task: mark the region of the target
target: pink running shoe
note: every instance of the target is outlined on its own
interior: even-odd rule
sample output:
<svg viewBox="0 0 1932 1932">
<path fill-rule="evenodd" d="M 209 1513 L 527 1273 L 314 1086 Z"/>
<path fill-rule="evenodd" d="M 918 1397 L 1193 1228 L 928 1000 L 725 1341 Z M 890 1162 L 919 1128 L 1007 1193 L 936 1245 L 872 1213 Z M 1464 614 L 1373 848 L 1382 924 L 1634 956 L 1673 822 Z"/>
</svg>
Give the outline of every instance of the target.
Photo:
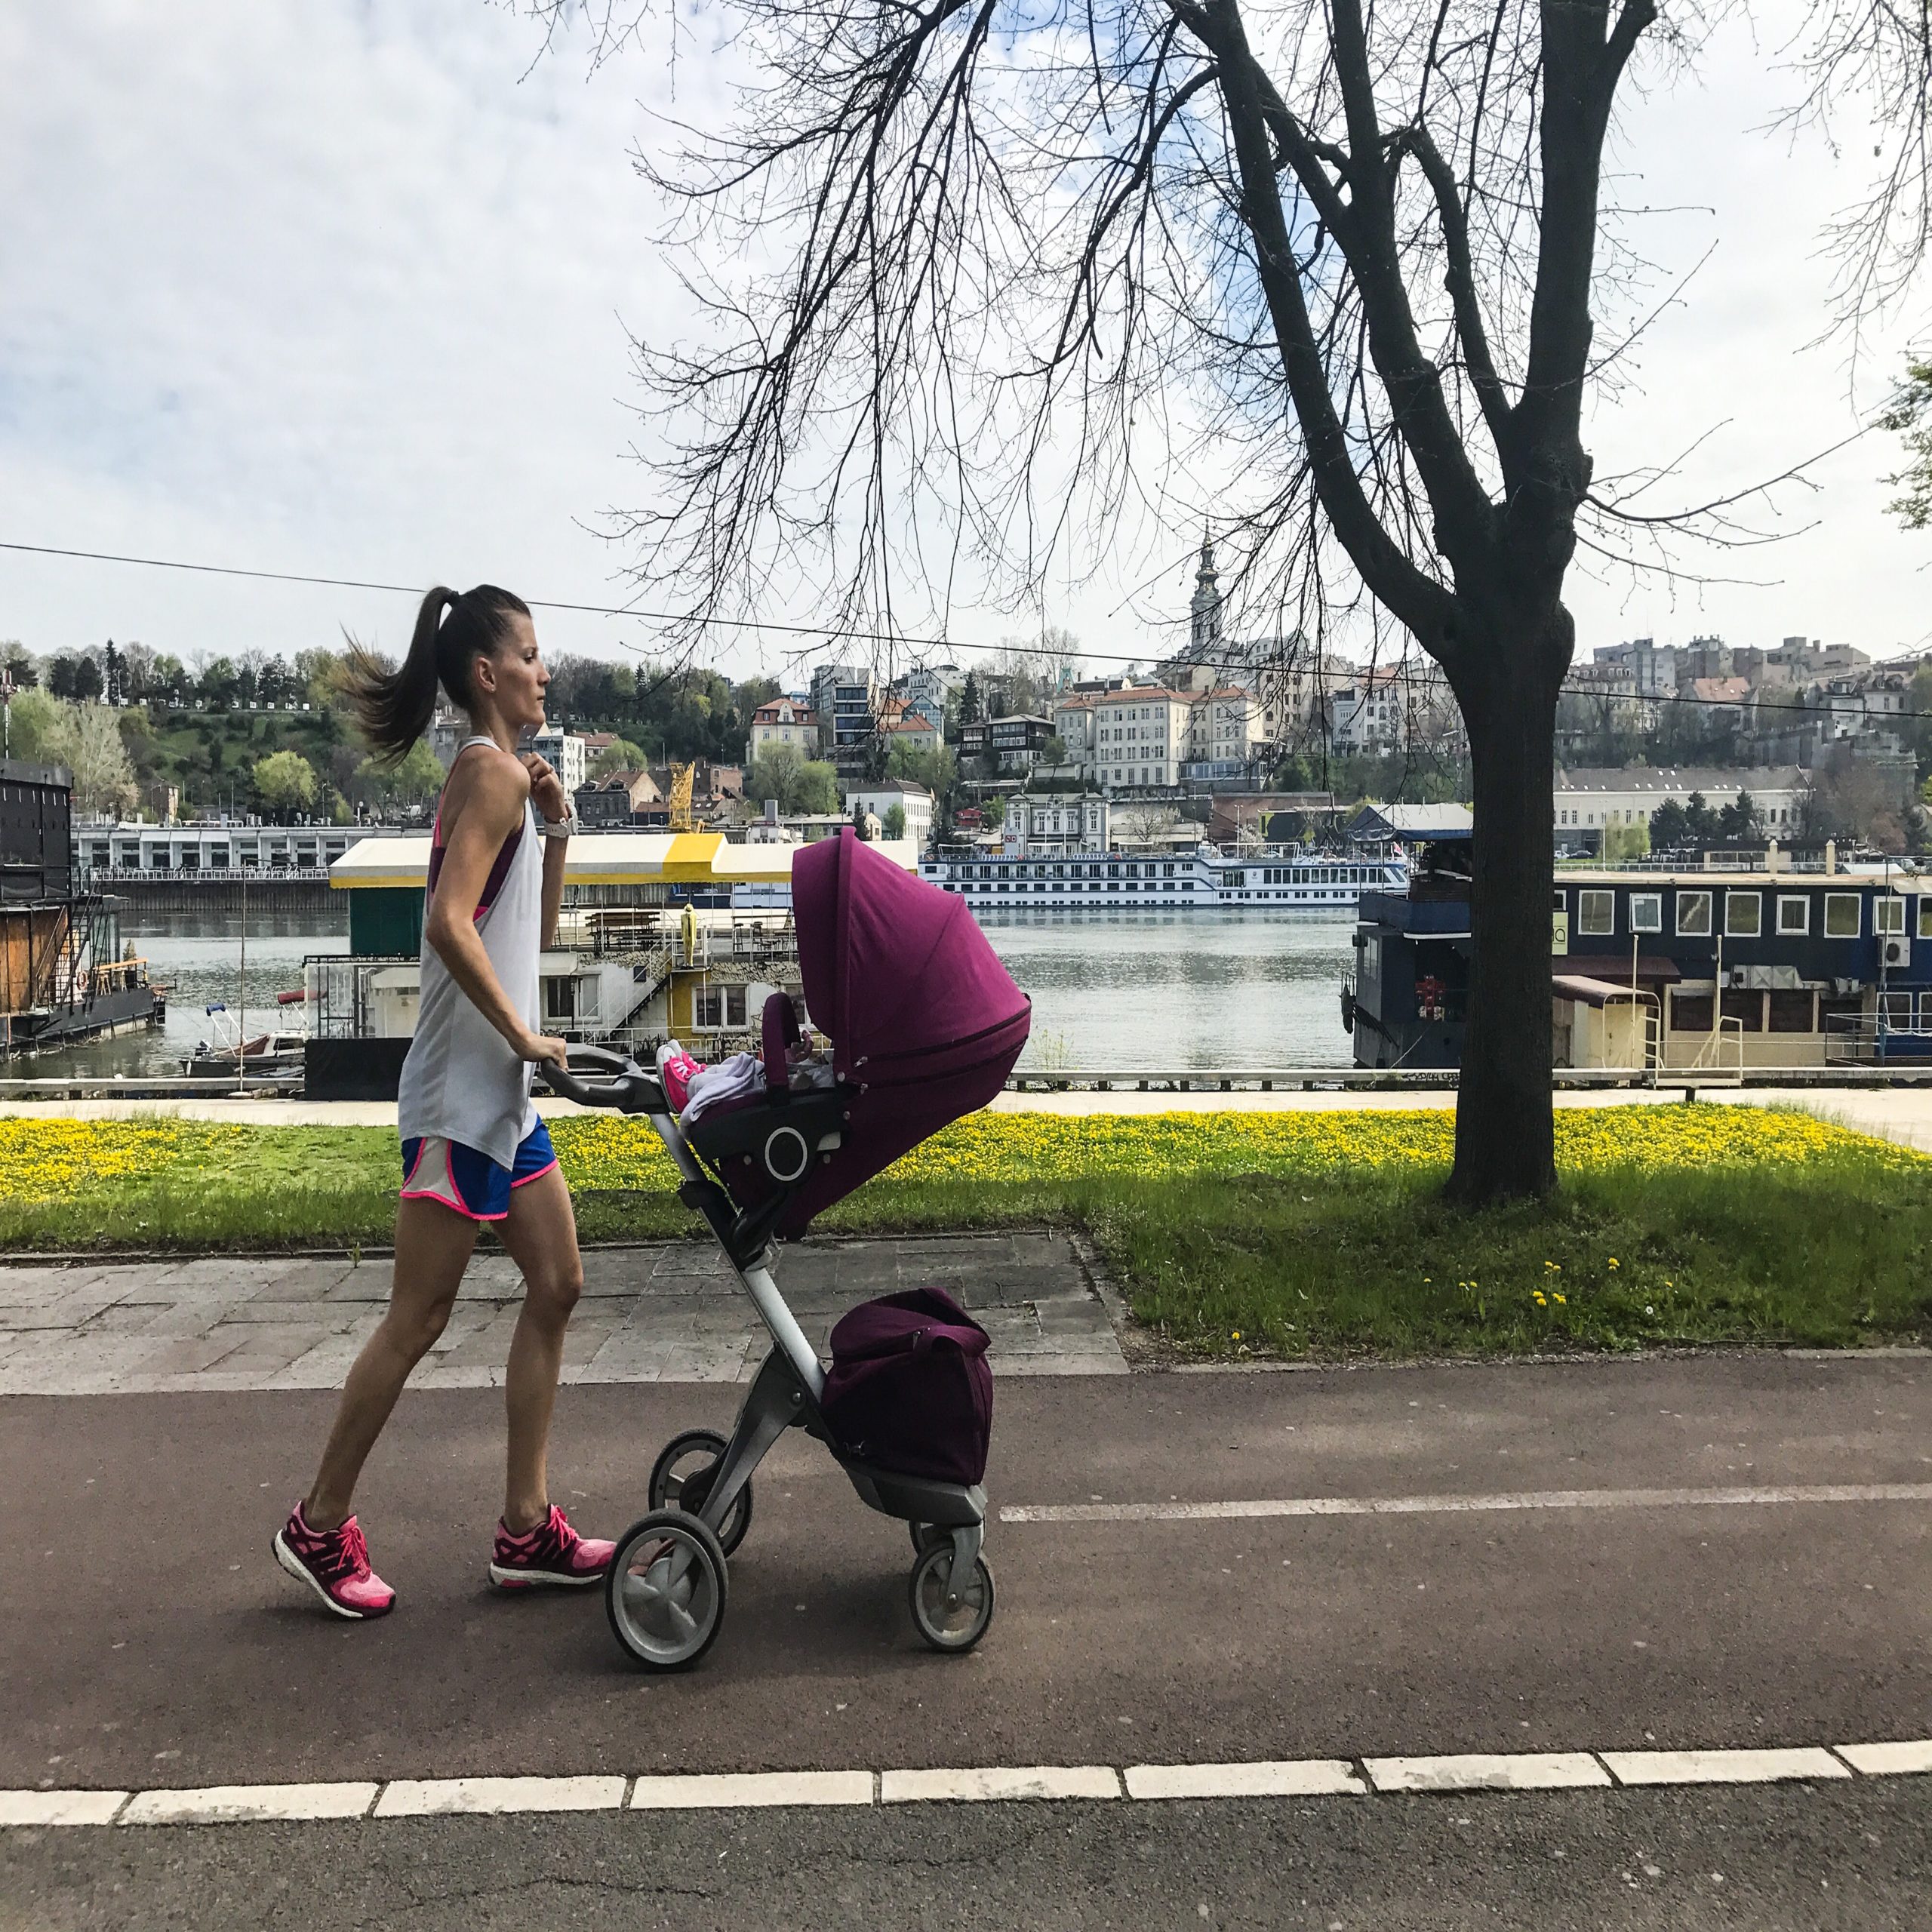
<svg viewBox="0 0 1932 1932">
<path fill-rule="evenodd" d="M 369 1563 L 365 1539 L 353 1515 L 334 1531 L 319 1531 L 308 1526 L 299 1501 L 284 1527 L 273 1538 L 272 1550 L 278 1565 L 291 1576 L 309 1585 L 335 1614 L 351 1620 L 368 1620 L 386 1615 L 393 1607 L 396 1593 L 373 1573 Z"/>
<path fill-rule="evenodd" d="M 676 1040 L 670 1040 L 659 1050 L 657 1068 L 666 1096 L 674 1111 L 681 1112 L 688 1100 L 691 1084 L 704 1069 Z"/>
<path fill-rule="evenodd" d="M 516 1589 L 543 1586 L 582 1586 L 600 1581 L 610 1566 L 616 1548 L 614 1542 L 580 1537 L 569 1523 L 563 1509 L 552 1503 L 546 1521 L 521 1534 L 513 1534 L 499 1521 L 489 1571 L 490 1581 L 500 1589 Z"/>
</svg>

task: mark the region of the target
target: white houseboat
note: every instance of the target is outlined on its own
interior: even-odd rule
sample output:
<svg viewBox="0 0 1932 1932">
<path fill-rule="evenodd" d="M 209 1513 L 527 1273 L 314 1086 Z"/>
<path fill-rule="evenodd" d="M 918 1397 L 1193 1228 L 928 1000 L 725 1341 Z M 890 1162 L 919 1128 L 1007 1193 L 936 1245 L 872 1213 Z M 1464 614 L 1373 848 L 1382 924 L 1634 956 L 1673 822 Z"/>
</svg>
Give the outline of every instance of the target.
<svg viewBox="0 0 1932 1932">
<path fill-rule="evenodd" d="M 1305 854 L 1298 847 L 1219 848 L 1205 844 L 1176 852 L 1134 854 L 1101 851 L 1023 856 L 961 848 L 937 849 L 921 860 L 921 877 L 965 897 L 976 910 L 1215 909 L 1229 908 L 1352 914 L 1363 893 L 1401 894 L 1407 888 L 1407 862 L 1402 856 Z"/>
</svg>

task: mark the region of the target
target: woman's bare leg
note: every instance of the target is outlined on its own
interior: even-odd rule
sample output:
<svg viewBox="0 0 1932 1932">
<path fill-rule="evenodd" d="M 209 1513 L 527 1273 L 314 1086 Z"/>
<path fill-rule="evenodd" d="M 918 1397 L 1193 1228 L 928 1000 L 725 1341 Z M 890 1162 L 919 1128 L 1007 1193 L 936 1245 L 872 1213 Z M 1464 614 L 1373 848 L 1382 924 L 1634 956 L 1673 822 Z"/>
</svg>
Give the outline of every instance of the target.
<svg viewBox="0 0 1932 1932">
<path fill-rule="evenodd" d="M 365 1462 L 391 1414 L 409 1374 L 442 1332 L 477 1238 L 477 1223 L 435 1201 L 414 1198 L 398 1203 L 393 1284 L 389 1307 L 349 1372 L 315 1482 L 303 1503 L 303 1516 L 312 1527 L 325 1531 L 338 1526 L 350 1512 L 354 1490 Z"/>
<path fill-rule="evenodd" d="M 547 1438 L 560 1374 L 565 1331 L 583 1283 L 572 1203 L 560 1169 L 554 1168 L 514 1189 L 509 1217 L 496 1226 L 504 1246 L 521 1272 L 525 1282 L 525 1300 L 509 1351 L 506 1384 L 508 1437 L 504 1524 L 518 1534 L 543 1521 L 549 1507 L 546 1468 Z"/>
</svg>

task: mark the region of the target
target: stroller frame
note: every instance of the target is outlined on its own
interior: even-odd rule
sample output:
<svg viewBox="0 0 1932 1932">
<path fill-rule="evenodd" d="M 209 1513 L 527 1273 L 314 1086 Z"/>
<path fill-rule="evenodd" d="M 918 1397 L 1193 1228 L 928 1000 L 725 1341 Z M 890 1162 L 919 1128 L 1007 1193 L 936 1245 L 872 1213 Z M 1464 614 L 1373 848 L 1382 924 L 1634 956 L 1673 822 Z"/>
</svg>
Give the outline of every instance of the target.
<svg viewBox="0 0 1932 1932">
<path fill-rule="evenodd" d="M 756 1209 L 740 1210 L 703 1165 L 673 1115 L 660 1078 L 627 1057 L 595 1047 L 572 1046 L 567 1067 L 546 1063 L 540 1071 L 552 1091 L 579 1104 L 648 1116 L 680 1174 L 679 1198 L 703 1215 L 771 1337 L 773 1346 L 748 1389 L 731 1432 L 711 1467 L 685 1480 L 676 1497 L 682 1507 L 666 1508 L 675 1451 L 694 1441 L 692 1432 L 672 1440 L 652 1472 L 651 1510 L 620 1539 L 607 1580 L 607 1608 L 617 1642 L 646 1669 L 678 1669 L 696 1663 L 715 1638 L 725 1599 L 724 1562 L 749 1522 L 751 1477 L 764 1457 L 787 1430 L 797 1426 L 823 1444 L 869 1508 L 909 1524 L 916 1555 L 909 1587 L 915 1624 L 932 1647 L 956 1654 L 973 1647 L 992 1619 L 993 1580 L 982 1555 L 987 1498 L 983 1487 L 905 1475 L 863 1462 L 841 1447 L 821 1412 L 826 1370 L 773 1278 L 774 1229 L 815 1163 L 838 1147 L 847 1095 L 839 1089 L 795 1095 L 785 1109 L 780 1130 L 805 1140 L 811 1155 Z M 620 1600 L 634 1552 L 657 1537 L 677 1543 L 681 1530 L 687 1543 L 661 1560 L 661 1588 L 674 1594 L 690 1581 L 692 1566 L 714 1565 L 717 1576 L 702 1579 L 716 1606 L 709 1628 L 688 1655 L 675 1644 L 659 1655 L 641 1647 Z M 701 1603 L 706 1592 L 693 1585 L 691 1598 Z"/>
</svg>

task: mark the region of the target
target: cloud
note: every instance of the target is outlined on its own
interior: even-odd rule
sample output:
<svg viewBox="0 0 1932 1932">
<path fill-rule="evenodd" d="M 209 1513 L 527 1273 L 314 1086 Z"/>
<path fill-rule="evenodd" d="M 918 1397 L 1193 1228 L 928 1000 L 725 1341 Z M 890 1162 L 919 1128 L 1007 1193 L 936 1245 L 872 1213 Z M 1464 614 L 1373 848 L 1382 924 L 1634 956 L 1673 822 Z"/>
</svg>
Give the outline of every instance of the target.
<svg viewBox="0 0 1932 1932">
<path fill-rule="evenodd" d="M 0 66 L 16 81 L 0 136 L 0 457 L 11 539 L 398 581 L 497 580 L 536 596 L 611 595 L 622 558 L 580 526 L 608 505 L 640 500 L 625 328 L 662 340 L 684 320 L 676 287 L 650 245 L 663 216 L 626 153 L 675 103 L 662 48 L 589 75 L 580 47 L 532 63 L 532 27 L 509 9 L 420 0 L 272 7 L 224 0 L 161 8 L 134 0 L 72 0 L 0 15 Z M 1737 25 L 1713 42 L 1699 78 L 1657 88 L 1631 109 L 1620 149 L 1623 200 L 1659 210 L 1632 231 L 1664 272 L 1658 295 L 1715 240 L 1714 257 L 1629 361 L 1636 385 L 1593 414 L 1588 438 L 1602 473 L 1656 460 L 1728 418 L 1681 479 L 1684 500 L 1770 472 L 1844 435 L 1895 368 L 1904 328 L 1884 331 L 1854 399 L 1838 349 L 1805 349 L 1821 324 L 1826 275 L 1814 238 L 1860 177 L 1814 140 L 1789 150 L 1759 131 L 1790 85 Z M 1820 495 L 1786 493 L 1792 519 L 1822 524 L 1786 546 L 1712 561 L 1719 574 L 1777 577 L 1773 587 L 1572 580 L 1583 650 L 1629 635 L 1715 630 L 1744 642 L 1801 631 L 1882 651 L 1922 638 L 1924 540 L 1901 536 L 1882 512 L 1894 451 L 1873 437 L 1821 468 Z M 341 624 L 395 644 L 408 629 L 404 598 L 261 586 L 0 555 L 0 632 L 47 651 L 118 636 L 183 654 L 329 642 Z M 1046 611 L 1099 648 L 1146 656 L 1159 642 L 1116 611 L 1127 587 L 1071 587 Z M 685 42 L 675 76 L 676 112 L 703 122 L 718 118 L 733 57 Z M 543 620 L 552 648 L 605 650 L 651 641 L 641 623 L 559 615 Z M 955 629 L 968 650 L 1017 626 L 995 611 L 966 609 Z M 1175 615 L 1191 589 L 1193 531 L 1174 532 Z M 719 651 L 728 669 L 752 669 L 756 647 L 737 641 Z"/>
</svg>

